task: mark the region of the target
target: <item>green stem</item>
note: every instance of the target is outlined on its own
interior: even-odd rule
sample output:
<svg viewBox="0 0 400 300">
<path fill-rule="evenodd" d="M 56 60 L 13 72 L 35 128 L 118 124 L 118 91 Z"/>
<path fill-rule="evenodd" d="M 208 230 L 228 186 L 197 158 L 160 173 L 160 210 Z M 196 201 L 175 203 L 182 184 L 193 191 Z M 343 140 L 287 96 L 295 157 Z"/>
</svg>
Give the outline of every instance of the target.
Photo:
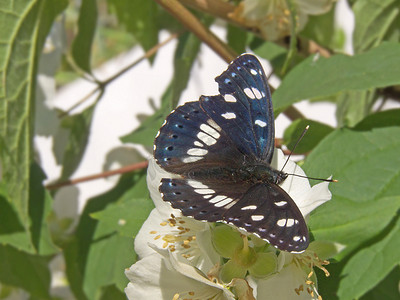
<svg viewBox="0 0 400 300">
<path fill-rule="evenodd" d="M 290 18 L 291 30 L 289 50 L 283 67 L 281 73 L 282 77 L 286 72 L 289 66 L 296 53 L 297 49 L 297 39 L 296 35 L 297 27 L 297 17 L 296 8 L 293 2 L 293 0 L 286 0 L 287 5 L 289 9 L 290 14 Z"/>
</svg>

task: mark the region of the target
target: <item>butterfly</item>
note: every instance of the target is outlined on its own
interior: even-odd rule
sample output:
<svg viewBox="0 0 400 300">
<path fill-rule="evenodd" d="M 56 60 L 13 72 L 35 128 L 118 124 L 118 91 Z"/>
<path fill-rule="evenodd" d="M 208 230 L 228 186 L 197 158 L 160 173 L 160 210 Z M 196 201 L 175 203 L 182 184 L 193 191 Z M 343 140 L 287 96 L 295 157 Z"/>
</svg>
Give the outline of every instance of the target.
<svg viewBox="0 0 400 300">
<path fill-rule="evenodd" d="M 271 165 L 274 149 L 274 118 L 271 97 L 266 76 L 260 63 L 256 57 L 250 54 L 243 54 L 235 59 L 221 75 L 215 78 L 219 88 L 219 95 L 211 96 L 201 96 L 198 101 L 188 102 L 171 112 L 157 134 L 154 144 L 154 156 L 157 163 L 168 172 L 180 175 L 179 178 L 162 178 L 159 188 L 163 200 L 169 202 L 173 208 L 179 209 L 183 215 L 199 220 L 211 222 L 225 222 L 262 238 L 280 250 L 292 252 L 303 252 L 309 245 L 308 228 L 300 211 L 290 196 L 279 186 L 289 176 L 285 172 L 274 169 Z"/>
</svg>

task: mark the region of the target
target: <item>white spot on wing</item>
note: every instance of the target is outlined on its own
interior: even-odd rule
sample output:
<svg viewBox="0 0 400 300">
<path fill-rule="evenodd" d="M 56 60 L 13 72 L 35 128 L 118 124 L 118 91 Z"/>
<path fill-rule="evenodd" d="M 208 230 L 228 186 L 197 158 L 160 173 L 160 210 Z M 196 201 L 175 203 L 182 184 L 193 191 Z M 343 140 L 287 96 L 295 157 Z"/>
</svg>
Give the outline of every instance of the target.
<svg viewBox="0 0 400 300">
<path fill-rule="evenodd" d="M 196 148 L 192 148 L 187 151 L 187 154 L 194 156 L 203 156 L 207 154 L 208 152 L 208 150 L 204 149 Z"/>
<path fill-rule="evenodd" d="M 153 147 L 153 151 L 157 150 L 156 149 L 156 145 L 154 143 Z"/>
<path fill-rule="evenodd" d="M 264 216 L 260 215 L 252 215 L 251 218 L 253 221 L 260 221 L 264 219 Z"/>
<path fill-rule="evenodd" d="M 199 132 L 197 135 L 198 138 L 204 143 L 209 146 L 210 146 L 216 143 L 216 139 L 215 139 L 209 135 L 203 132 Z"/>
<path fill-rule="evenodd" d="M 187 183 L 192 187 L 197 189 L 198 188 L 202 188 L 207 189 L 208 187 L 209 186 L 205 185 L 202 183 L 196 180 L 188 180 Z"/>
<path fill-rule="evenodd" d="M 250 72 L 252 75 L 257 75 L 257 71 L 253 69 L 251 69 Z"/>
<path fill-rule="evenodd" d="M 253 87 L 252 90 L 254 94 L 257 99 L 261 99 L 262 97 L 262 96 L 259 90 L 258 89 Z"/>
<path fill-rule="evenodd" d="M 291 219 L 287 219 L 286 227 L 287 225 L 287 227 L 291 227 L 295 224 L 295 220 L 290 218 Z"/>
<path fill-rule="evenodd" d="M 190 163 L 198 161 L 202 159 L 204 157 L 198 156 L 188 156 L 190 157 L 186 157 L 182 159 L 182 162 L 186 163 Z"/>
<path fill-rule="evenodd" d="M 220 115 L 226 119 L 234 119 L 236 118 L 236 114 L 232 112 L 228 112 Z"/>
<path fill-rule="evenodd" d="M 294 235 L 293 240 L 297 242 L 298 241 L 302 238 L 299 236 L 295 236 Z"/>
<path fill-rule="evenodd" d="M 246 88 L 243 90 L 247 97 L 249 97 L 251 99 L 255 99 L 255 97 L 253 93 L 250 88 Z"/>
<path fill-rule="evenodd" d="M 211 189 L 195 189 L 194 191 L 199 194 L 210 194 L 215 193 L 215 191 Z"/>
<path fill-rule="evenodd" d="M 208 119 L 207 122 L 208 124 L 218 131 L 221 131 L 221 129 L 219 125 L 213 120 L 212 119 Z"/>
<path fill-rule="evenodd" d="M 217 139 L 220 137 L 220 134 L 213 128 L 206 124 L 201 124 L 200 127 L 200 129 L 214 138 Z"/>
<path fill-rule="evenodd" d="M 277 221 L 277 225 L 281 227 L 285 226 L 286 222 L 286 219 L 281 219 Z"/>
<path fill-rule="evenodd" d="M 203 147 L 203 144 L 197 141 L 194 141 L 194 145 L 199 147 Z"/>
<path fill-rule="evenodd" d="M 226 198 L 226 199 L 214 204 L 216 207 L 221 207 L 226 205 L 232 202 L 234 200 L 230 198 Z"/>
<path fill-rule="evenodd" d="M 242 207 L 241 210 L 254 210 L 258 207 L 257 206 L 253 205 L 247 205 L 249 206 Z"/>
<path fill-rule="evenodd" d="M 236 98 L 231 94 L 225 94 L 224 96 L 224 100 L 227 102 L 237 102 Z"/>
<path fill-rule="evenodd" d="M 287 202 L 285 201 L 280 201 L 278 202 L 274 202 L 274 206 L 275 205 L 279 207 L 281 207 L 287 204 Z"/>
<path fill-rule="evenodd" d="M 255 124 L 261 127 L 264 127 L 268 124 L 267 123 L 261 120 L 257 119 L 255 122 Z"/>
<path fill-rule="evenodd" d="M 227 197 L 222 195 L 218 195 L 208 201 L 211 203 L 213 203 L 213 204 L 223 200 L 227 198 Z"/>
<path fill-rule="evenodd" d="M 232 200 L 232 202 L 228 204 L 223 208 L 228 209 L 229 209 L 237 203 L 237 200 Z"/>
</svg>

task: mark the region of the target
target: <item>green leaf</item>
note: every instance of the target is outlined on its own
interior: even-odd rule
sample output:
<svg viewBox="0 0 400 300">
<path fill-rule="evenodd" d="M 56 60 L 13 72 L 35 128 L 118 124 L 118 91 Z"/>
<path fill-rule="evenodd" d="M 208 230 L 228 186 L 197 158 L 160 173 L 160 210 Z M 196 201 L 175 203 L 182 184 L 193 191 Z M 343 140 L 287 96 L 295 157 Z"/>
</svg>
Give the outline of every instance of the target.
<svg viewBox="0 0 400 300">
<path fill-rule="evenodd" d="M 186 87 L 190 77 L 190 72 L 192 68 L 194 62 L 200 49 L 200 40 L 193 34 L 188 32 L 181 35 L 178 40 L 178 45 L 174 57 L 174 72 L 172 82 L 172 99 L 170 100 L 171 108 L 172 109 L 176 107 L 180 98 L 181 94 Z M 210 19 L 206 20 L 206 25 L 212 21 Z"/>
<path fill-rule="evenodd" d="M 114 10 L 118 18 L 118 21 L 126 27 L 127 31 L 131 32 L 140 43 L 143 48 L 147 50 L 156 45 L 158 40 L 158 8 L 156 2 L 145 0 L 107 0 L 108 4 L 111 9 Z"/>
<path fill-rule="evenodd" d="M 310 151 L 317 146 L 320 141 L 326 136 L 333 131 L 333 128 L 325 124 L 316 121 L 303 119 L 298 119 L 291 123 L 289 127 L 285 130 L 283 138 L 284 142 L 288 149 L 293 150 L 293 147 L 300 137 L 306 126 L 310 126 L 307 132 L 298 144 L 295 150 L 295 153 L 305 153 Z"/>
<path fill-rule="evenodd" d="M 400 44 L 396 43 L 385 43 L 367 52 L 350 57 L 345 55 L 335 55 L 329 58 L 314 56 L 308 58 L 294 68 L 284 79 L 279 87 L 273 95 L 274 106 L 276 111 L 281 111 L 286 107 L 300 100 L 321 97 L 326 97 L 342 91 L 355 90 L 363 90 L 400 84 L 400 68 L 394 68 L 393 66 L 400 65 Z"/>
<path fill-rule="evenodd" d="M 227 37 L 228 45 L 237 53 L 244 53 L 246 52 L 247 32 L 237 27 L 230 24 L 228 24 L 227 29 Z"/>
<path fill-rule="evenodd" d="M 108 229 L 117 232 L 121 235 L 132 238 L 139 230 L 151 211 L 154 207 L 153 203 L 147 197 L 139 198 L 136 196 L 125 200 L 116 204 L 109 205 L 105 210 L 93 214 L 90 216 L 100 221 L 100 224 L 104 224 Z M 147 194 L 145 186 L 143 189 L 143 197 Z M 133 194 L 137 194 L 138 191 L 132 190 Z M 132 212 L 132 207 L 136 208 Z"/>
<path fill-rule="evenodd" d="M 338 123 L 338 127 L 352 127 L 367 116 L 371 111 L 373 105 L 376 99 L 375 94 L 375 90 L 366 90 L 362 91 L 350 91 L 342 92 L 338 94 L 336 99 L 337 103 L 336 115 Z"/>
<path fill-rule="evenodd" d="M 371 130 L 374 128 L 388 127 L 395 126 L 400 126 L 400 109 L 391 109 L 393 110 L 389 110 L 376 113 L 368 116 L 356 125 L 353 129 L 363 131 L 367 130 Z"/>
<path fill-rule="evenodd" d="M 26 251 L 33 252 L 33 247 L 31 242 L 30 237 L 26 232 L 22 222 L 20 220 L 17 213 L 13 203 L 8 200 L 8 196 L 6 191 L 4 182 L 0 182 L 0 186 L 2 187 L 0 195 L 0 218 L 1 222 L 0 231 L 0 244 L 5 245 L 12 245 L 17 249 Z"/>
<path fill-rule="evenodd" d="M 72 44 L 71 48 L 71 52 L 75 62 L 80 68 L 89 73 L 91 73 L 91 48 L 94 36 L 96 30 L 97 20 L 97 5 L 95 0 L 83 0 L 81 3 L 78 22 L 78 32 Z"/>
<path fill-rule="evenodd" d="M 178 45 L 175 53 L 174 66 L 174 73 L 171 82 L 164 93 L 161 100 L 161 107 L 154 114 L 143 121 L 138 128 L 131 133 L 121 138 L 122 142 L 127 143 L 137 143 L 148 147 L 152 147 L 155 136 L 169 112 L 177 106 L 181 94 L 186 87 L 189 79 L 191 69 L 200 47 L 200 42 L 197 37 L 190 33 L 186 33 L 179 38 Z"/>
<path fill-rule="evenodd" d="M 48 266 L 49 258 L 30 254 L 17 250 L 10 246 L 0 245 L 0 283 L 21 288 L 28 292 L 32 297 L 36 297 L 42 299 L 51 299 L 49 293 L 51 278 Z"/>
<path fill-rule="evenodd" d="M 320 45 L 333 49 L 332 44 L 333 40 L 335 31 L 334 24 L 335 26 L 334 17 L 335 9 L 333 8 L 326 13 L 321 15 L 309 15 L 307 23 L 305 27 L 300 33 L 301 36 L 305 37 L 310 40 L 314 41 Z"/>
<path fill-rule="evenodd" d="M 309 176 L 325 178 L 331 175 L 340 182 L 330 184 L 330 189 L 333 195 L 332 200 L 317 209 L 312 215 L 309 223 L 316 240 L 323 240 L 337 242 L 347 246 L 342 255 L 348 254 L 362 243 L 376 235 L 386 227 L 395 215 L 400 203 L 400 179 L 398 175 L 398 166 L 400 162 L 400 142 L 398 138 L 400 131 L 400 127 L 385 127 L 362 132 L 345 129 L 335 131 L 321 141 L 308 157 L 303 166 Z"/>
<path fill-rule="evenodd" d="M 400 8 L 400 1 L 396 0 L 357 0 L 352 8 L 355 16 L 355 29 L 353 35 L 353 41 L 354 49 L 356 53 L 364 52 L 370 48 L 377 45 L 384 39 L 385 35 L 390 27 L 399 16 Z"/>
<path fill-rule="evenodd" d="M 170 101 L 172 98 L 172 89 L 170 84 L 162 97 L 161 106 L 154 114 L 148 117 L 141 123 L 139 127 L 132 132 L 127 135 L 122 137 L 121 140 L 124 143 L 134 143 L 141 144 L 150 148 L 152 147 L 156 134 L 168 114 L 171 110 Z"/>
<path fill-rule="evenodd" d="M 40 167 L 36 164 L 32 164 L 31 168 L 30 177 L 29 202 L 29 214 L 32 221 L 31 230 L 32 242 L 37 252 L 42 255 L 51 255 L 60 251 L 54 244 L 51 238 L 48 222 L 48 218 L 52 210 L 52 199 L 48 191 L 44 188 L 43 183 L 46 177 Z"/>
<path fill-rule="evenodd" d="M 280 73 L 285 62 L 288 51 L 287 49 L 272 42 L 265 42 L 258 38 L 254 38 L 251 43 L 250 47 L 256 55 L 261 57 L 269 61 L 275 72 L 276 73 Z"/>
<path fill-rule="evenodd" d="M 137 173 L 123 175 L 117 185 L 111 190 L 90 200 L 84 210 L 81 217 L 77 228 L 75 237 L 68 243 L 64 246 L 66 263 L 67 268 L 66 271 L 71 288 L 78 299 L 97 299 L 101 292 L 101 288 L 111 285 L 115 285 L 121 290 L 127 283 L 123 270 L 135 262 L 135 254 L 133 248 L 133 240 L 131 236 L 127 237 L 120 234 L 110 223 L 97 220 L 90 216 L 95 213 L 103 210 L 113 203 L 126 202 L 130 197 L 138 198 L 142 198 L 144 194 L 147 194 L 145 180 L 145 172 Z M 131 207 L 130 211 L 134 214 L 135 208 Z M 136 233 L 132 231 L 132 236 Z"/>
<path fill-rule="evenodd" d="M 66 129 L 69 129 L 70 134 L 68 139 L 68 143 L 66 147 L 62 163 L 63 167 L 62 174 L 60 178 L 61 181 L 69 179 L 80 163 L 86 147 L 89 137 L 90 127 L 92 120 L 94 110 L 96 106 L 93 104 L 80 114 L 65 117 L 62 121 L 61 126 Z"/>
<path fill-rule="evenodd" d="M 32 137 L 34 122 L 34 100 L 36 81 L 36 68 L 43 44 L 54 18 L 66 7 L 67 1 L 46 0 L 38 1 L 8 1 L 0 2 L 0 20 L 2 20 L 2 30 L 0 30 L 0 38 L 1 42 L 0 51 L 0 107 L 0 156 L 2 164 L 3 181 L 7 183 L 8 197 L 28 235 L 29 233 L 30 220 L 28 211 L 30 166 L 33 158 Z"/>
<path fill-rule="evenodd" d="M 388 300 L 398 300 L 400 292 L 399 291 L 400 266 L 398 265 L 389 273 L 383 281 L 382 281 L 370 291 L 359 299 L 364 300 L 379 300 L 383 299 Z"/>
<path fill-rule="evenodd" d="M 107 300 L 111 299 L 116 300 L 126 300 L 127 297 L 125 293 L 120 290 L 119 290 L 114 286 L 116 285 L 110 285 L 112 286 L 108 286 L 102 289 L 102 295 L 100 299 L 101 300 Z"/>
<path fill-rule="evenodd" d="M 133 239 L 150 213 L 154 206 L 153 202 L 147 196 L 148 194 L 145 176 L 142 176 L 140 180 L 136 184 L 117 199 L 117 202 L 109 205 L 103 210 L 89 215 L 93 218 L 99 220 L 93 239 L 94 242 L 90 249 L 85 273 L 92 274 L 100 272 L 97 276 L 90 276 L 86 277 L 84 288 L 88 295 L 95 295 L 103 287 L 114 283 L 122 292 L 128 283 L 123 270 L 134 263 L 135 255 L 133 247 Z"/>
<path fill-rule="evenodd" d="M 369 247 L 363 249 L 358 252 L 348 261 L 341 274 L 343 277 L 339 286 L 338 295 L 343 300 L 358 298 L 370 290 L 382 280 L 386 277 L 395 266 L 399 264 L 400 260 L 400 219 L 398 216 L 395 224 L 388 234 L 383 239 Z"/>
</svg>

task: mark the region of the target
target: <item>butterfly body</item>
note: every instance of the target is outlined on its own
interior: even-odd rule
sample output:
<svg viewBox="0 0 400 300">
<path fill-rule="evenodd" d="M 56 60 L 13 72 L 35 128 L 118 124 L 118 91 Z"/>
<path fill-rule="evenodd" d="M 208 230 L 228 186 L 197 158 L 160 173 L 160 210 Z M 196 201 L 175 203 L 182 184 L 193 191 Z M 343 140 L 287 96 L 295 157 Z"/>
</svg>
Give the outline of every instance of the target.
<svg viewBox="0 0 400 300">
<path fill-rule="evenodd" d="M 288 194 L 279 186 L 287 177 L 287 173 L 275 169 L 271 165 L 274 148 L 274 120 L 271 98 L 265 74 L 257 58 L 245 53 L 232 62 L 226 71 L 216 78 L 220 94 L 215 96 L 201 96 L 199 101 L 189 102 L 179 107 L 169 115 L 157 135 L 154 145 L 154 156 L 158 164 L 168 172 L 180 175 L 180 178 L 163 178 L 159 187 L 163 200 L 171 203 L 172 207 L 180 209 L 183 215 L 204 221 L 213 222 L 219 221 L 234 225 L 266 240 L 279 249 L 294 252 L 302 252 L 308 245 L 308 230 L 301 212 Z"/>
<path fill-rule="evenodd" d="M 211 168 L 190 170 L 184 175 L 188 178 L 203 181 L 201 180 L 206 180 L 229 181 L 239 183 L 243 182 L 256 183 L 262 182 L 272 184 L 279 184 L 287 178 L 287 174 L 281 171 L 276 170 L 268 165 L 256 164 L 253 165 L 249 164 L 250 165 L 245 165 L 239 168 L 219 167 Z"/>
</svg>

